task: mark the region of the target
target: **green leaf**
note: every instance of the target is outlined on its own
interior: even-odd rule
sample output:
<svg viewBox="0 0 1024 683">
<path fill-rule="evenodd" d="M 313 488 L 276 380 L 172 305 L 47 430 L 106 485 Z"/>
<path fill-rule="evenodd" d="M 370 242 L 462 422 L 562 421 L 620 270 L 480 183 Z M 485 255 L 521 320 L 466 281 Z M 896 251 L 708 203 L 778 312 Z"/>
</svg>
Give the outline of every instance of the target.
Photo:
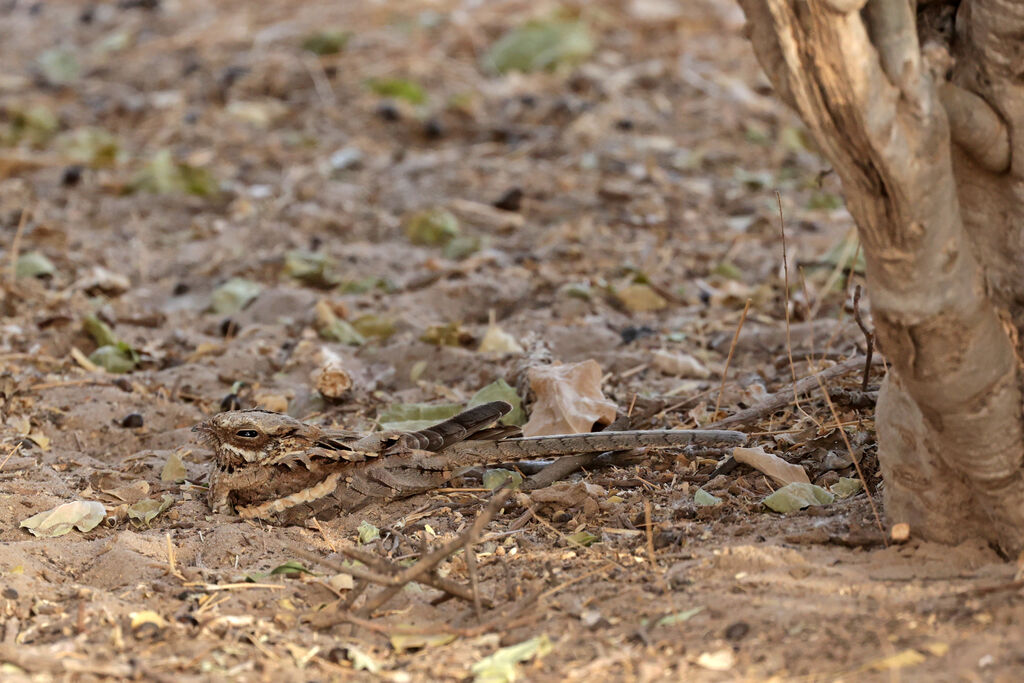
<svg viewBox="0 0 1024 683">
<path fill-rule="evenodd" d="M 135 368 L 138 362 L 138 356 L 131 348 L 122 342 L 115 344 L 98 347 L 89 357 L 90 361 L 111 373 L 120 374 L 129 372 Z"/>
<path fill-rule="evenodd" d="M 284 270 L 287 275 L 304 283 L 319 288 L 332 288 L 342 281 L 337 273 L 337 267 L 327 254 L 320 252 L 313 252 L 299 249 L 288 251 L 285 257 Z"/>
<path fill-rule="evenodd" d="M 762 501 L 767 507 L 776 512 L 785 513 L 793 512 L 814 505 L 824 505 L 832 503 L 835 499 L 834 495 L 820 486 L 801 482 L 793 482 L 777 490 Z"/>
<path fill-rule="evenodd" d="M 323 339 L 358 346 L 364 344 L 366 340 L 351 324 L 337 316 L 327 300 L 321 300 L 316 304 L 314 326 L 319 336 Z"/>
<path fill-rule="evenodd" d="M 187 194 L 203 197 L 210 197 L 216 195 L 219 191 L 219 183 L 208 169 L 193 166 L 179 162 L 178 169 L 182 190 Z"/>
<path fill-rule="evenodd" d="M 716 506 L 722 503 L 722 499 L 711 494 L 701 488 L 698 487 L 694 495 L 694 501 L 697 506 L 704 507 Z"/>
<path fill-rule="evenodd" d="M 169 508 L 174 502 L 173 496 L 169 494 L 164 494 L 160 500 L 148 498 L 140 500 L 127 507 L 127 516 L 134 526 L 141 528 L 148 528 L 153 519 L 162 512 Z"/>
<path fill-rule="evenodd" d="M 382 96 L 405 100 L 417 106 L 426 102 L 426 93 L 420 85 L 411 80 L 394 78 L 392 79 L 372 79 L 366 84 L 375 93 Z"/>
<path fill-rule="evenodd" d="M 600 537 L 584 530 L 568 536 L 566 537 L 572 544 L 587 547 L 595 543 L 600 541 Z"/>
<path fill-rule="evenodd" d="M 351 38 L 353 34 L 347 31 L 333 30 L 326 30 L 311 34 L 305 37 L 301 44 L 302 49 L 313 53 L 320 56 L 335 54 L 341 52 Z"/>
<path fill-rule="evenodd" d="M 831 193 L 823 191 L 817 191 L 812 194 L 807 203 L 807 209 L 821 209 L 832 210 L 840 208 L 844 205 L 841 197 Z"/>
<path fill-rule="evenodd" d="M 466 404 L 466 409 L 494 401 L 504 401 L 512 405 L 512 410 L 499 420 L 499 424 L 514 426 L 520 426 L 527 422 L 522 400 L 514 388 L 503 379 L 499 379 L 487 385 L 475 393 Z"/>
<path fill-rule="evenodd" d="M 863 490 L 863 485 L 860 479 L 856 478 L 842 477 L 830 487 L 831 492 L 841 499 L 850 497 Z"/>
<path fill-rule="evenodd" d="M 676 624 L 685 622 L 698 614 L 704 610 L 704 606 L 700 606 L 662 617 L 656 622 L 655 626 L 663 626 Z"/>
<path fill-rule="evenodd" d="M 445 258 L 453 260 L 462 260 L 480 250 L 482 242 L 480 237 L 468 235 L 458 235 L 446 243 L 441 253 Z"/>
<path fill-rule="evenodd" d="M 365 670 L 373 674 L 381 672 L 381 665 L 375 660 L 367 654 L 350 644 L 346 649 L 347 658 L 352 662 L 354 671 Z"/>
<path fill-rule="evenodd" d="M 559 288 L 559 293 L 569 298 L 576 298 L 585 301 L 589 301 L 592 297 L 592 290 L 589 284 L 585 283 L 569 283 Z"/>
<path fill-rule="evenodd" d="M 89 314 L 83 321 L 83 326 L 86 331 L 98 346 L 117 345 L 118 340 L 109 326 L 93 314 Z"/>
<path fill-rule="evenodd" d="M 176 162 L 169 149 L 162 149 L 156 153 L 134 180 L 131 189 L 148 191 L 158 194 L 184 193 L 198 196 L 207 197 L 217 194 L 219 190 L 218 182 L 207 169 L 196 167 L 180 162 Z"/>
<path fill-rule="evenodd" d="M 318 329 L 319 336 L 323 339 L 355 346 L 365 344 L 366 340 L 353 326 L 353 325 L 342 319 L 335 317 L 329 324 Z"/>
<path fill-rule="evenodd" d="M 483 67 L 490 72 L 504 74 L 513 71 L 531 72 L 543 70 L 552 70 L 562 65 L 575 65 L 587 59 L 596 47 L 587 26 L 578 21 L 547 21 L 533 21 L 507 32 L 491 48 L 483 59 Z"/>
<path fill-rule="evenodd" d="M 422 246 L 444 246 L 460 234 L 459 222 L 456 216 L 446 209 L 439 207 L 435 207 L 418 211 L 410 215 L 406 221 L 405 232 L 408 239 L 414 244 Z"/>
<path fill-rule="evenodd" d="M 475 683 L 509 683 L 516 679 L 516 664 L 526 661 L 534 657 L 542 657 L 550 652 L 553 648 L 546 634 L 538 636 L 514 645 L 500 649 L 491 655 L 480 660 L 471 667 Z"/>
<path fill-rule="evenodd" d="M 0 141 L 13 145 L 25 140 L 36 146 L 41 146 L 50 140 L 57 131 L 60 125 L 59 121 L 55 113 L 48 107 L 44 105 L 34 105 L 23 109 L 13 108 L 9 109 L 8 116 L 11 122 L 8 135 L 1 137 Z"/>
<path fill-rule="evenodd" d="M 56 47 L 45 51 L 37 57 L 37 64 L 47 82 L 53 85 L 67 85 L 77 80 L 81 73 L 81 67 L 75 53 L 66 47 Z"/>
<path fill-rule="evenodd" d="M 395 320 L 374 314 L 365 314 L 352 321 L 352 326 L 358 333 L 364 337 L 370 337 L 382 339 L 386 339 L 393 335 L 396 331 Z"/>
<path fill-rule="evenodd" d="M 269 575 L 284 575 L 302 573 L 314 575 L 314 573 L 297 562 L 295 561 L 289 561 L 276 567 L 269 572 Z"/>
<path fill-rule="evenodd" d="M 378 417 L 378 422 L 383 430 L 412 431 L 432 426 L 462 412 L 463 406 L 459 404 L 442 404 L 410 403 L 408 404 L 394 404 L 381 413 Z"/>
<path fill-rule="evenodd" d="M 739 268 L 730 262 L 721 262 L 712 270 L 712 274 L 718 275 L 727 279 L 736 280 L 742 280 L 742 273 Z"/>
<path fill-rule="evenodd" d="M 364 520 L 361 523 L 358 528 L 358 536 L 360 544 L 366 545 L 376 539 L 380 538 L 380 531 L 376 526 Z"/>
<path fill-rule="evenodd" d="M 484 472 L 482 479 L 484 487 L 493 491 L 503 486 L 507 482 L 511 482 L 510 488 L 517 491 L 521 486 L 524 480 L 522 475 L 518 471 L 500 468 L 488 470 Z"/>
<path fill-rule="evenodd" d="M 262 290 L 261 285 L 250 280 L 235 277 L 229 280 L 215 290 L 211 296 L 210 310 L 221 315 L 230 315 L 241 311 L 259 295 Z"/>
<path fill-rule="evenodd" d="M 93 501 L 74 501 L 34 515 L 22 521 L 20 526 L 29 530 L 29 532 L 38 537 L 51 538 L 69 533 L 73 527 L 80 531 L 87 532 L 96 527 L 106 516 L 105 508 L 101 503 Z"/>
<path fill-rule="evenodd" d="M 100 128 L 86 126 L 73 130 L 61 135 L 55 142 L 57 149 L 70 161 L 96 168 L 111 167 L 122 161 L 124 156 L 117 138 L 107 131 Z"/>
<path fill-rule="evenodd" d="M 56 269 L 52 262 L 44 255 L 37 251 L 31 251 L 20 255 L 17 261 L 15 272 L 17 278 L 26 278 L 51 276 L 56 273 Z"/>
<path fill-rule="evenodd" d="M 462 327 L 457 321 L 429 326 L 420 337 L 421 341 L 439 346 L 451 346 L 455 347 L 468 345 L 474 341 L 473 335 Z"/>
<path fill-rule="evenodd" d="M 395 285 L 385 278 L 374 276 L 369 276 L 355 280 L 349 280 L 340 284 L 339 291 L 344 294 L 361 294 L 366 293 L 374 289 L 379 289 L 386 292 L 391 292 L 395 291 Z"/>
</svg>

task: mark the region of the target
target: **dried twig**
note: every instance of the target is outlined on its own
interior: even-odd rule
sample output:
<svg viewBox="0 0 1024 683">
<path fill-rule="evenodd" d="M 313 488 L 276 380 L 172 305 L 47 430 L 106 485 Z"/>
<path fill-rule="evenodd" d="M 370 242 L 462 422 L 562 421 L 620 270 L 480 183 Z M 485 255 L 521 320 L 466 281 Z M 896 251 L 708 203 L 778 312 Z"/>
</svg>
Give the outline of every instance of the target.
<svg viewBox="0 0 1024 683">
<path fill-rule="evenodd" d="M 787 248 L 784 219 L 780 193 L 776 190 L 780 226 L 784 272 L 784 307 L 786 330 L 786 343 L 788 360 L 791 373 L 791 379 L 795 386 L 797 379 L 792 353 L 790 307 L 790 291 Z M 796 406 L 800 407 L 798 395 L 794 392 L 793 398 Z"/>
<path fill-rule="evenodd" d="M 790 404 L 794 393 L 802 394 L 810 391 L 821 384 L 843 376 L 863 366 L 863 358 L 855 356 L 812 375 L 803 378 L 770 395 L 755 405 L 704 427 L 706 429 L 734 428 L 752 423 Z M 881 358 L 874 358 L 872 364 L 881 364 Z"/>
<path fill-rule="evenodd" d="M 166 547 L 168 563 L 168 573 L 174 576 L 183 582 L 187 580 L 178 569 L 176 565 L 175 553 L 175 549 L 169 532 L 165 534 L 166 542 Z"/>
<path fill-rule="evenodd" d="M 844 428 L 841 426 L 841 422 L 835 409 L 834 405 L 820 376 L 816 376 L 826 402 L 856 470 L 868 499 L 871 508 L 878 528 L 882 535 L 883 542 L 887 548 L 889 543 L 886 538 L 885 531 L 876 505 L 874 499 L 862 470 L 858 459 L 855 455 Z"/>
<path fill-rule="evenodd" d="M 874 347 L 874 335 L 866 326 L 862 319 L 859 306 L 862 289 L 860 285 L 857 285 L 854 292 L 853 305 L 855 319 L 866 339 L 866 357 L 861 391 L 867 392 L 871 365 Z"/>
<path fill-rule="evenodd" d="M 545 487 L 563 479 L 581 469 L 592 467 L 623 466 L 635 461 L 647 451 L 642 448 L 621 451 L 615 451 L 597 452 L 565 456 L 559 458 L 536 473 L 529 477 L 522 488 L 527 491 Z"/>
<path fill-rule="evenodd" d="M 645 531 L 646 535 L 648 558 L 649 562 L 653 567 L 657 567 L 653 537 L 653 533 L 651 509 L 652 508 L 650 500 L 645 498 L 644 503 Z"/>
<path fill-rule="evenodd" d="M 483 622 L 483 615 L 479 590 L 479 581 L 477 567 L 476 554 L 472 547 L 474 539 L 467 537 L 464 547 L 464 556 L 467 568 L 467 572 L 469 577 L 474 609 L 478 621 Z"/>
<path fill-rule="evenodd" d="M 338 548 L 340 553 L 363 563 L 370 568 L 350 567 L 332 562 L 302 548 L 292 547 L 292 552 L 305 559 L 322 564 L 339 573 L 344 573 L 371 583 L 385 587 L 369 598 L 354 614 L 359 617 L 367 617 L 402 590 L 407 584 L 414 581 L 425 584 L 479 606 L 491 606 L 491 602 L 481 599 L 474 584 L 470 588 L 434 574 L 435 567 L 459 550 L 465 548 L 468 555 L 472 545 L 477 542 L 484 529 L 513 492 L 509 489 L 503 489 L 495 493 L 487 507 L 480 513 L 472 526 L 458 538 L 429 553 L 425 553 L 414 565 L 408 568 L 402 568 L 384 559 L 351 547 Z M 352 606 L 354 600 L 351 596 L 339 606 L 346 609 Z M 365 590 L 365 586 L 359 586 L 360 594 Z M 343 622 L 347 617 L 338 616 Z M 475 565 L 470 570 L 472 576 Z"/>
<path fill-rule="evenodd" d="M 392 576 L 403 570 L 404 568 L 374 554 L 359 550 L 353 547 L 343 547 L 338 550 L 351 559 L 356 560 L 387 574 Z M 417 579 L 420 582 L 471 603 L 474 599 L 473 594 L 462 585 L 452 580 L 431 574 Z M 340 572 L 345 571 L 344 567 L 324 559 L 319 561 L 327 566 Z M 489 608 L 492 606 L 489 601 L 485 601 L 485 606 Z"/>
<path fill-rule="evenodd" d="M 17 263 L 19 256 L 20 245 L 29 214 L 29 209 L 23 208 L 21 212 L 18 226 L 11 246 L 10 255 L 9 273 L 8 276 L 9 282 L 14 283 L 17 276 Z"/>
<path fill-rule="evenodd" d="M 2 470 L 9 460 L 20 450 L 22 446 L 22 442 L 20 441 L 10 448 L 6 456 L 0 464 L 0 470 Z"/>
<path fill-rule="evenodd" d="M 724 390 L 729 369 L 738 340 L 741 331 L 751 304 L 751 299 L 748 298 L 742 313 L 730 346 L 724 370 L 723 369 L 722 378 L 716 403 L 715 410 L 713 414 L 714 418 L 718 417 L 721 401 Z"/>
<path fill-rule="evenodd" d="M 835 403 L 857 409 L 873 408 L 877 402 L 879 391 L 871 391 L 853 390 L 842 388 L 829 389 L 829 395 Z"/>
</svg>

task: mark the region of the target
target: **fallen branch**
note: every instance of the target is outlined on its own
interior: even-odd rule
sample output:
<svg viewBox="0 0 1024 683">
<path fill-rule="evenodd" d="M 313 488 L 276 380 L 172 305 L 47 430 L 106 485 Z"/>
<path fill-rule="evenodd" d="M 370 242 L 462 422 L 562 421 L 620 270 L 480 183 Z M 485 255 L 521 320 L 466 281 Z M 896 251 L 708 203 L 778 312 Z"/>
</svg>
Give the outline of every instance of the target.
<svg viewBox="0 0 1024 683">
<path fill-rule="evenodd" d="M 647 450 L 642 448 L 621 451 L 596 452 L 566 456 L 559 458 L 528 478 L 523 487 L 526 491 L 543 488 L 563 479 L 581 469 L 591 467 L 623 466 L 636 462 Z"/>
<path fill-rule="evenodd" d="M 865 361 L 863 356 L 855 356 L 807 377 L 801 379 L 768 396 L 758 404 L 701 428 L 712 429 L 735 428 L 753 423 L 791 404 L 794 394 L 806 394 L 819 386 L 819 381 L 824 383 L 843 376 L 863 367 Z M 879 365 L 883 362 L 881 357 L 875 356 L 872 365 Z"/>
<path fill-rule="evenodd" d="M 478 541 L 484 529 L 513 492 L 506 488 L 495 493 L 488 505 L 479 515 L 471 527 L 457 538 L 435 550 L 425 554 L 411 567 L 404 568 L 378 556 L 354 548 L 344 547 L 338 550 L 348 557 L 363 563 L 366 567 L 349 567 L 326 559 L 304 549 L 295 547 L 291 549 L 297 556 L 324 565 L 336 572 L 350 575 L 365 582 L 360 593 L 365 592 L 365 585 L 374 584 L 385 587 L 368 598 L 360 608 L 354 611 L 354 617 L 366 618 L 401 591 L 408 584 L 415 581 L 432 587 L 478 606 L 492 607 L 491 601 L 482 599 L 477 592 L 477 581 L 472 581 L 468 587 L 446 578 L 435 575 L 435 569 L 440 563 L 461 549 L 466 549 L 469 553 L 472 545 Z M 334 614 L 319 618 L 315 626 L 326 626 L 347 621 L 351 615 L 341 613 L 340 609 Z M 341 603 L 340 608 L 350 608 L 355 601 L 350 598 Z"/>
</svg>

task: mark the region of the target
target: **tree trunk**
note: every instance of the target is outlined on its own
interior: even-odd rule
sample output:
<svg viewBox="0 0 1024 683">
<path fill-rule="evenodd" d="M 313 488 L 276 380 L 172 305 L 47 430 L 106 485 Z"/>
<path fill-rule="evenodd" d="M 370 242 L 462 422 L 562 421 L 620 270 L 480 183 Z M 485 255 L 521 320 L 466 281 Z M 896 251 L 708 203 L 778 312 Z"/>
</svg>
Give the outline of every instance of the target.
<svg viewBox="0 0 1024 683">
<path fill-rule="evenodd" d="M 759 59 L 781 99 L 797 110 L 843 182 L 848 207 L 857 224 L 866 258 L 868 287 L 880 345 L 893 367 L 880 395 L 876 419 L 888 521 L 909 523 L 917 536 L 953 543 L 979 536 L 1014 554 L 1024 549 L 1024 439 L 1017 339 L 1024 317 L 1024 261 L 1019 257 L 1024 219 L 1024 26 L 1024 3 L 1008 0 L 919 0 L 916 16 L 910 0 L 739 0 L 747 16 L 749 35 Z"/>
</svg>

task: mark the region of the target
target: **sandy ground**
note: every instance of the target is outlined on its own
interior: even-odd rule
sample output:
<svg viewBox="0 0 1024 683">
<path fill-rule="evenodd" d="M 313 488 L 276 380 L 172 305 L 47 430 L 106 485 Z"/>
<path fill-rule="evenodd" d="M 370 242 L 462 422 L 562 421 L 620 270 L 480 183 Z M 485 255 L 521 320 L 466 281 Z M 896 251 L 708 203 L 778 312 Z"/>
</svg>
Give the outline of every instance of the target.
<svg viewBox="0 0 1024 683">
<path fill-rule="evenodd" d="M 739 9 L 717 2 L 476 3 L 178 2 L 152 3 L 8 2 L 0 33 L 0 243 L 5 270 L 0 335 L 0 600 L 4 680 L 440 680 L 473 678 L 472 665 L 502 648 L 545 635 L 551 650 L 516 665 L 523 680 L 1018 680 L 1024 671 L 1022 604 L 1015 566 L 982 545 L 944 548 L 917 541 L 886 547 L 866 493 L 782 516 L 760 503 L 776 485 L 745 465 L 719 473 L 724 452 L 649 453 L 638 464 L 584 471 L 569 480 L 597 485 L 579 504 L 507 504 L 475 547 L 482 595 L 495 603 L 480 616 L 459 599 L 434 604 L 439 591 L 413 583 L 363 621 L 339 618 L 348 591 L 334 570 L 298 558 L 300 548 L 337 560 L 365 521 L 382 532 L 362 549 L 402 563 L 464 532 L 487 498 L 473 472 L 442 490 L 304 527 L 277 528 L 210 513 L 203 495 L 211 454 L 193 440 L 192 425 L 231 403 L 276 408 L 325 424 L 370 431 L 385 408 L 402 402 L 462 402 L 499 377 L 515 384 L 523 353 L 477 351 L 491 320 L 525 347 L 543 340 L 557 362 L 598 361 L 605 395 L 642 427 L 698 427 L 757 403 L 768 392 L 864 350 L 864 338 L 851 319 L 851 293 L 859 278 L 838 186 L 792 116 L 774 101 L 744 40 Z M 856 474 L 826 402 L 817 393 L 741 427 L 753 443 L 804 467 L 813 482 L 828 486 Z M 596 48 L 584 62 L 548 73 L 493 75 L 480 66 L 489 48 L 509 29 L 559 12 L 587 26 Z M 18 525 L 32 515 L 78 499 L 101 502 L 108 518 L 90 531 L 37 539 Z M 837 411 L 880 506 L 871 408 L 838 403 Z M 89 369 L 98 340 L 84 326 L 92 314 L 136 353 L 135 369 L 123 375 Z M 446 248 L 412 243 L 409 216 L 430 207 L 445 207 L 459 219 L 460 241 Z M 324 347 L 341 357 L 355 384 L 340 400 L 324 401 L 310 380 Z M 387 331 L 354 346 L 318 336 L 318 303 L 341 319 Z M 260 284 L 259 294 L 238 312 L 211 312 L 211 295 L 233 277 Z M 332 263 L 329 283 L 291 278 L 286 255 L 296 249 L 317 252 Z M 337 29 L 352 33 L 342 51 L 319 57 L 301 47 L 308 36 Z M 8 262 L 37 252 L 53 266 L 41 277 L 8 278 Z M 127 506 L 167 496 L 172 504 L 145 525 L 126 519 Z M 785 216 L 791 287 L 787 298 L 775 190 Z M 458 553 L 441 566 L 442 575 L 466 581 L 466 556 Z M 421 87 L 422 102 L 384 93 L 387 81 Z M 710 373 L 683 372 L 664 358 L 694 356 Z M 711 508 L 694 504 L 698 486 L 724 500 Z M 314 573 L 265 574 L 290 561 Z M 751 304 L 729 362 L 730 346 L 748 300 Z M 568 539 L 583 530 L 597 539 L 587 547 Z M 858 389 L 857 372 L 829 387 Z M 161 476 L 176 457 L 185 475 Z"/>
</svg>

